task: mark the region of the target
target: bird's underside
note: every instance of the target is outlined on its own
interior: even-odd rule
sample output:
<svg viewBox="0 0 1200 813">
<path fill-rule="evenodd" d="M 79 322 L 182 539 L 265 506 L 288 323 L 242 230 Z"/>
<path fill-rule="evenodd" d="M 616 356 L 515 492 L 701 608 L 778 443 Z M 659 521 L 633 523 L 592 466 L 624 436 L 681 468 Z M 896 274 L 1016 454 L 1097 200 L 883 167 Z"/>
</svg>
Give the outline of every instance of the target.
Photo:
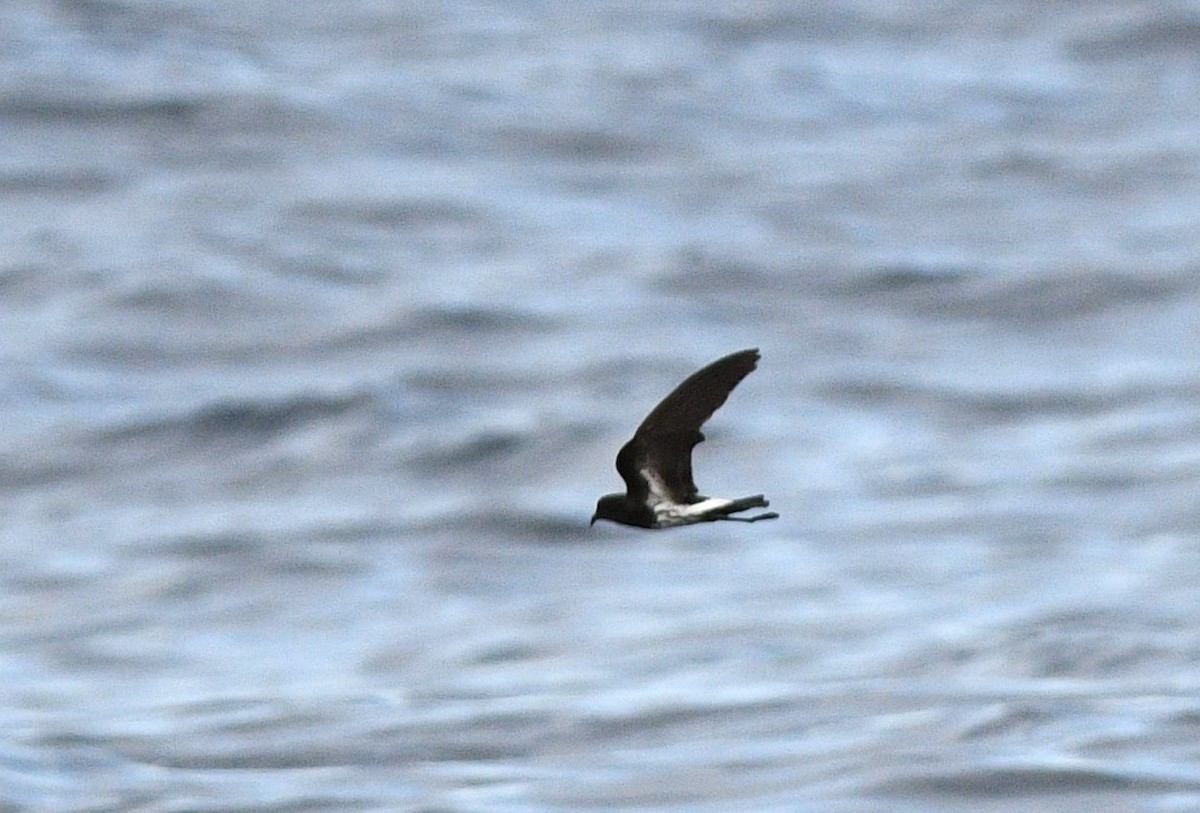
<svg viewBox="0 0 1200 813">
<path fill-rule="evenodd" d="M 739 512 L 769 505 L 763 495 L 734 499 L 712 498 L 699 495 L 692 475 L 691 456 L 693 448 L 705 438 L 699 429 L 723 403 L 736 385 L 755 368 L 759 357 L 758 349 L 749 349 L 721 358 L 687 378 L 652 410 L 618 454 L 615 466 L 626 484 L 626 492 L 605 495 L 598 503 L 592 522 L 602 519 L 645 528 L 663 528 L 720 520 L 751 522 L 779 517 L 772 512 L 746 517 L 732 516 Z"/>
</svg>

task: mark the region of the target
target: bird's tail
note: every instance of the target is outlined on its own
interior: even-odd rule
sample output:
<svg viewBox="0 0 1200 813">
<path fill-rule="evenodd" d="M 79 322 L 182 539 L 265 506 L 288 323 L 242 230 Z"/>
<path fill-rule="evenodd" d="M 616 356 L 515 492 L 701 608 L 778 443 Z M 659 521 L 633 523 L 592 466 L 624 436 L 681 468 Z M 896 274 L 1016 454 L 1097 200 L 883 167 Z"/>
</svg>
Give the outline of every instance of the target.
<svg viewBox="0 0 1200 813">
<path fill-rule="evenodd" d="M 774 512 L 770 512 L 750 517 L 736 517 L 731 515 L 751 508 L 768 507 L 769 503 L 762 494 L 749 497 L 741 498 L 729 501 L 729 505 L 721 507 L 718 511 L 714 511 L 713 520 L 720 520 L 750 522 L 769 519 L 776 519 L 780 516 Z"/>
</svg>

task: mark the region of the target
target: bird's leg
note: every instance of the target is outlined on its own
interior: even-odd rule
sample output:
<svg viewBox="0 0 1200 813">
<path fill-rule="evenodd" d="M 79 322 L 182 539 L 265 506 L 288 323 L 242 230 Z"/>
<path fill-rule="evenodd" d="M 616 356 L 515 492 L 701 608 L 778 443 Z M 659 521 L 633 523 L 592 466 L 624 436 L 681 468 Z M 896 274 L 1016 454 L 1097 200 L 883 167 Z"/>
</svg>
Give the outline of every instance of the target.
<svg viewBox="0 0 1200 813">
<path fill-rule="evenodd" d="M 727 515 L 715 517 L 715 519 L 726 521 L 734 521 L 751 523 L 761 520 L 778 519 L 779 515 L 775 511 L 749 517 L 740 517 Z"/>
</svg>

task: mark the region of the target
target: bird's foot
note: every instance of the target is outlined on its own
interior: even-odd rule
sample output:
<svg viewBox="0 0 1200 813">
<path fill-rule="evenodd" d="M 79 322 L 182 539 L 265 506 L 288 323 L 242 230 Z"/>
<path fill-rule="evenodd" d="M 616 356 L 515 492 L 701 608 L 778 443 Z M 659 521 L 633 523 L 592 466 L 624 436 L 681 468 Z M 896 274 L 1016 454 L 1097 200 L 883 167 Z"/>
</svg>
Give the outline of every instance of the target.
<svg viewBox="0 0 1200 813">
<path fill-rule="evenodd" d="M 778 519 L 780 515 L 772 511 L 762 514 L 749 517 L 725 516 L 718 517 L 718 519 L 726 521 L 751 522 L 762 520 Z"/>
</svg>

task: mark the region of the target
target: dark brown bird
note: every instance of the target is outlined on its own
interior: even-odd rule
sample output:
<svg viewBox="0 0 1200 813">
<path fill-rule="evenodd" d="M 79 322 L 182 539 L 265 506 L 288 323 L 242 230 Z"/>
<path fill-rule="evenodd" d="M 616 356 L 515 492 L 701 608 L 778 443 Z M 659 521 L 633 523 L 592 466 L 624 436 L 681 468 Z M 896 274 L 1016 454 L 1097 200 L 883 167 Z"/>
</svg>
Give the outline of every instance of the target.
<svg viewBox="0 0 1200 813">
<path fill-rule="evenodd" d="M 692 475 L 691 456 L 694 446 L 706 439 L 699 429 L 723 403 L 739 382 L 755 369 L 760 356 L 758 349 L 747 349 L 721 358 L 690 376 L 656 406 L 617 455 L 616 468 L 626 484 L 626 493 L 612 493 L 599 498 L 591 523 L 601 519 L 644 528 L 658 529 L 703 522 L 722 520 L 749 522 L 778 518 L 778 514 L 771 512 L 749 517 L 736 517 L 731 515 L 755 507 L 768 507 L 768 501 L 761 495 L 736 499 L 710 498 L 699 494 Z"/>
</svg>

